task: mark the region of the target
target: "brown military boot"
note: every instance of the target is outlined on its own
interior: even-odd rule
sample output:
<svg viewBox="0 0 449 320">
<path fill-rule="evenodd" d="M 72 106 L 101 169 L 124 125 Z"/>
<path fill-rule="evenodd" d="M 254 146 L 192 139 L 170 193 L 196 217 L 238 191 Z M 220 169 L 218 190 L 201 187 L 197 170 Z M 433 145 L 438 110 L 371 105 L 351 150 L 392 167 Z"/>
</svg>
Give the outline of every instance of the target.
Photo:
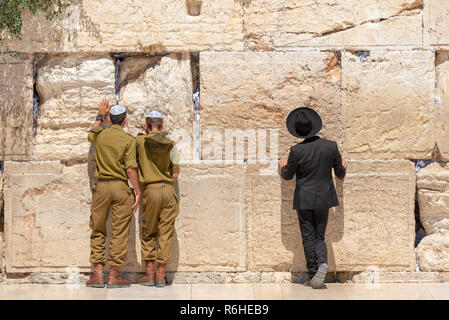
<svg viewBox="0 0 449 320">
<path fill-rule="evenodd" d="M 107 281 L 107 287 L 110 288 L 117 288 L 130 287 L 130 281 L 124 279 L 120 277 L 119 272 L 119 267 L 115 266 L 110 266 L 109 273 Z"/>
<path fill-rule="evenodd" d="M 146 273 L 139 281 L 140 284 L 146 286 L 154 286 L 155 284 L 155 274 L 154 261 L 145 261 L 146 265 Z"/>
<path fill-rule="evenodd" d="M 86 286 L 89 287 L 99 288 L 103 288 L 105 287 L 104 278 L 104 267 L 103 263 L 94 263 L 94 271 L 91 275 L 90 279 L 86 282 Z"/>
<path fill-rule="evenodd" d="M 165 280 L 165 273 L 167 264 L 158 263 L 158 266 L 155 279 L 155 283 L 156 287 L 164 287 L 166 283 Z"/>
</svg>

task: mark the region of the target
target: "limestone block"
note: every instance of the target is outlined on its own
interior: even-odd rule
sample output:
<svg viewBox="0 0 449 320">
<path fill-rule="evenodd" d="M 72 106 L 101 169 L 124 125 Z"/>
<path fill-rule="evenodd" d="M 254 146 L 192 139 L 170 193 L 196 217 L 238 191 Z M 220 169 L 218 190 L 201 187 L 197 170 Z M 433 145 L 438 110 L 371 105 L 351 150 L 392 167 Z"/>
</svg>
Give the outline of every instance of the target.
<svg viewBox="0 0 449 320">
<path fill-rule="evenodd" d="M 415 225 L 414 215 L 415 199 L 415 171 L 413 162 L 405 160 L 354 160 L 348 162 L 348 171 L 344 180 L 343 191 L 343 200 L 340 204 L 343 208 L 343 221 L 341 227 L 342 236 L 340 240 L 332 244 L 336 265 L 339 270 L 350 271 L 363 271 L 372 267 L 387 271 L 400 271 L 415 270 L 415 255 L 414 251 Z"/>
<path fill-rule="evenodd" d="M 121 89 L 120 103 L 126 107 L 128 119 L 127 126 L 129 132 L 135 136 L 140 132 L 145 132 L 145 115 L 154 109 L 162 113 L 165 124 L 164 133 L 177 143 L 183 160 L 190 160 L 193 156 L 193 137 L 194 113 L 191 63 L 190 54 L 173 54 L 158 57 L 151 56 L 129 57 L 124 60 L 121 70 L 121 77 L 126 83 Z"/>
<path fill-rule="evenodd" d="M 420 169 L 417 175 L 417 197 L 420 213 L 420 219 L 425 229 L 427 234 L 430 234 L 442 231 L 449 231 L 449 168 L 447 164 L 443 163 L 434 163 L 424 168 Z"/>
<path fill-rule="evenodd" d="M 201 1 L 201 7 L 192 8 L 190 0 L 160 0 L 156 1 L 134 0 L 84 0 L 74 3 L 66 9 L 60 20 L 48 22 L 43 13 L 34 18 L 27 12 L 24 17 L 24 40 L 7 40 L 4 46 L 10 50 L 25 52 L 195 52 L 205 50 L 243 50 L 243 8 L 237 0 L 213 0 Z"/>
<path fill-rule="evenodd" d="M 65 167 L 55 160 L 46 162 L 5 162 L 5 180 L 4 184 L 5 210 L 6 269 L 8 273 L 39 272 L 65 272 L 67 266 L 78 266 L 82 272 L 90 270 L 89 255 L 89 239 L 90 235 L 89 224 L 91 194 L 89 184 L 88 164 Z"/>
<path fill-rule="evenodd" d="M 433 46 L 449 46 L 449 23 L 447 19 L 449 12 L 449 3 L 444 0 L 424 0 L 424 12 L 425 42 Z"/>
<path fill-rule="evenodd" d="M 347 175 L 344 181 L 334 179 L 341 206 L 330 209 L 326 237 L 330 271 L 363 271 L 370 267 L 391 271 L 414 270 L 415 266 L 414 241 L 414 197 L 415 179 L 413 162 L 403 161 L 350 161 Z M 261 271 L 306 271 L 304 251 L 296 212 L 292 208 L 294 182 L 282 181 L 278 175 L 260 174 L 261 165 L 248 165 L 247 178 L 248 256 L 248 270 Z"/>
<path fill-rule="evenodd" d="M 397 1 L 383 0 L 331 0 L 306 1 L 298 0 L 277 1 L 263 0 L 249 0 L 245 10 L 245 38 L 248 48 L 255 50 L 282 50 L 313 46 L 335 48 L 381 46 L 416 46 L 421 44 L 422 38 L 422 22 L 421 13 L 423 5 L 422 0 L 401 0 Z"/>
<path fill-rule="evenodd" d="M 40 97 L 38 125 L 36 136 L 36 144 L 34 154 L 34 159 L 41 160 L 85 160 L 91 144 L 87 140 L 87 133 L 97 114 L 99 102 L 104 98 L 108 98 L 111 104 L 115 104 L 115 67 L 113 59 L 107 55 L 50 55 L 40 62 L 37 69 L 37 76 L 36 87 Z"/>
<path fill-rule="evenodd" d="M 329 52 L 303 51 L 282 53 L 266 52 L 201 52 L 200 57 L 201 95 L 201 124 L 203 136 L 203 148 L 208 145 L 209 141 L 205 136 L 208 132 L 217 131 L 222 135 L 221 146 L 225 147 L 226 130 L 246 130 L 250 138 L 248 142 L 255 149 L 256 144 L 260 143 L 257 130 L 261 128 L 266 134 L 266 144 L 270 145 L 269 129 L 273 129 L 278 134 L 280 155 L 287 156 L 291 146 L 300 141 L 289 134 L 286 128 L 285 121 L 289 113 L 297 107 L 309 106 L 321 114 L 323 121 L 323 128 L 320 135 L 337 141 L 341 135 L 339 120 L 340 94 L 340 82 L 341 74 L 337 56 Z M 253 157 L 249 151 L 239 159 Z M 277 158 L 277 154 L 265 155 L 265 158 Z M 228 152 L 232 155 L 234 150 L 226 148 L 223 154 Z M 207 158 L 203 152 L 203 159 Z"/>
<path fill-rule="evenodd" d="M 436 92 L 437 130 L 436 134 L 439 153 L 438 155 L 440 159 L 447 160 L 449 159 L 449 87 L 449 51 L 441 51 L 437 53 L 436 62 Z"/>
<path fill-rule="evenodd" d="M 437 232 L 427 236 L 422 239 L 418 246 L 417 251 L 417 255 L 421 271 L 449 271 L 449 230 L 444 230 L 446 231 Z"/>
<path fill-rule="evenodd" d="M 245 203 L 245 177 L 243 164 L 236 165 L 202 164 L 200 165 L 190 165 L 181 167 L 181 172 L 179 180 L 180 212 L 176 222 L 176 229 L 174 245 L 174 256 L 169 267 L 170 271 L 246 271 L 246 226 Z"/>
<path fill-rule="evenodd" d="M 435 109 L 434 99 L 435 95 L 434 90 L 435 73 L 434 54 L 429 51 L 379 51 L 370 51 L 367 57 L 361 57 L 349 52 L 342 53 L 343 78 L 342 83 L 343 90 L 342 97 L 343 110 L 342 115 L 343 137 L 343 155 L 350 158 L 372 158 L 389 159 L 394 158 L 431 159 L 435 143 L 434 113 Z"/>
<path fill-rule="evenodd" d="M 30 56 L 20 55 L 0 54 L 0 146 L 0 161 L 7 160 L 26 160 L 31 158 L 32 150 L 33 128 L 33 64 Z"/>
</svg>

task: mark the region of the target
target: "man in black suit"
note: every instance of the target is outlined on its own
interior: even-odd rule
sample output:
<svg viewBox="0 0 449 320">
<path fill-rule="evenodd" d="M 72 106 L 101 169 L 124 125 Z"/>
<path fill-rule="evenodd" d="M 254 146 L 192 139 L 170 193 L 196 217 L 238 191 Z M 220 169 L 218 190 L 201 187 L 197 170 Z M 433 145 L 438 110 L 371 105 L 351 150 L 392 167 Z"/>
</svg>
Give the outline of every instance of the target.
<svg viewBox="0 0 449 320">
<path fill-rule="evenodd" d="M 332 177 L 332 168 L 334 168 L 335 174 L 338 178 L 343 179 L 346 173 L 347 162 L 342 159 L 336 143 L 316 136 L 322 126 L 322 121 L 319 115 L 314 110 L 304 107 L 292 111 L 287 119 L 287 127 L 290 133 L 296 137 L 305 139 L 304 141 L 292 147 L 288 159 L 279 159 L 280 173 L 285 180 L 291 180 L 296 173 L 296 185 L 293 203 L 293 208 L 297 210 L 309 276 L 309 280 L 305 284 L 315 289 L 326 288 L 324 281 L 328 269 L 326 245 L 324 239 L 328 218 L 328 209 L 339 205 L 335 188 Z"/>
</svg>

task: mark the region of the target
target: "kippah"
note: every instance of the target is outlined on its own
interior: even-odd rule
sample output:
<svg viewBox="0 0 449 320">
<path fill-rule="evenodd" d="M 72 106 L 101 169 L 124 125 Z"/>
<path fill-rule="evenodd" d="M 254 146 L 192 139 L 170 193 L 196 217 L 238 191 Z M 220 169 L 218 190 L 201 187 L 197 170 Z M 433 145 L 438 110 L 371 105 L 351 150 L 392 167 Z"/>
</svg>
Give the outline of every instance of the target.
<svg viewBox="0 0 449 320">
<path fill-rule="evenodd" d="M 126 110 L 123 106 L 117 105 L 115 106 L 113 106 L 110 110 L 110 114 L 113 115 L 118 115 L 122 114 L 126 112 Z"/>
<path fill-rule="evenodd" d="M 157 111 L 154 110 L 152 111 L 145 116 L 148 118 L 161 118 L 161 119 L 163 118 L 161 113 Z"/>
</svg>

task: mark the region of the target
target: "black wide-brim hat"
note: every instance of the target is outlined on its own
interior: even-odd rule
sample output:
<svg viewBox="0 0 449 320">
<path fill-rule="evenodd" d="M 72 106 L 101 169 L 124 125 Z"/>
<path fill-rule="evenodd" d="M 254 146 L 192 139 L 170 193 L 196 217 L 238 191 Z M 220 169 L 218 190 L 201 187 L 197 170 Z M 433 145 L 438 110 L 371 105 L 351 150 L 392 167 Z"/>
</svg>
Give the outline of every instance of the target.
<svg viewBox="0 0 449 320">
<path fill-rule="evenodd" d="M 292 111 L 288 116 L 286 121 L 287 129 L 293 136 L 304 139 L 310 138 L 314 136 L 321 130 L 322 126 L 322 122 L 321 118 L 317 112 L 310 108 L 306 107 L 301 107 Z M 299 132 L 297 129 L 301 124 L 298 120 L 299 115 L 301 122 L 305 120 L 305 121 L 309 122 L 307 126 L 306 131 Z"/>
</svg>

